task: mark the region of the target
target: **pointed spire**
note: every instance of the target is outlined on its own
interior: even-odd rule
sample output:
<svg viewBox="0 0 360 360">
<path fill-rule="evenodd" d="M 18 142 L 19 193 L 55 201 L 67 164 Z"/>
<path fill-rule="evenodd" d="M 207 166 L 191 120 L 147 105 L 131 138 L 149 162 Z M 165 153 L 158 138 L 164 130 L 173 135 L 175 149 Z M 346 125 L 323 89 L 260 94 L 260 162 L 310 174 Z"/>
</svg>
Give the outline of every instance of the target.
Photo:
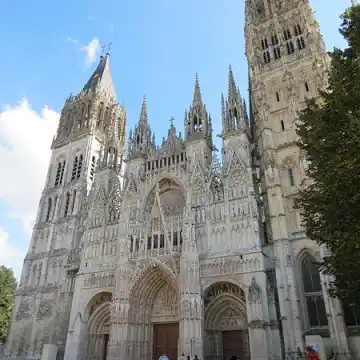
<svg viewBox="0 0 360 360">
<path fill-rule="evenodd" d="M 223 94 L 221 98 L 222 116 L 222 132 L 221 136 L 231 135 L 240 132 L 248 132 L 248 121 L 245 102 L 244 102 L 236 85 L 234 76 L 231 65 L 229 65 L 228 78 L 228 98 L 225 100 Z"/>
<path fill-rule="evenodd" d="M 233 101 L 231 100 L 236 99 L 237 91 L 234 75 L 232 69 L 231 64 L 229 65 L 228 82 L 228 97 L 229 101 Z"/>
<path fill-rule="evenodd" d="M 199 81 L 198 75 L 196 72 L 195 79 L 195 83 L 193 99 L 193 103 L 200 102 L 200 103 L 202 102 L 202 98 L 201 93 Z"/>
<path fill-rule="evenodd" d="M 110 70 L 110 55 L 108 54 L 105 56 L 101 56 L 99 63 L 97 67 L 92 75 L 85 85 L 83 89 L 84 92 L 100 90 L 104 91 L 108 95 L 112 96 L 115 100 L 116 96 Z"/>
<path fill-rule="evenodd" d="M 142 106 L 141 110 L 140 119 L 140 124 L 142 123 L 146 123 L 148 122 L 147 111 L 147 106 L 146 95 L 144 95 L 143 98 Z"/>
</svg>

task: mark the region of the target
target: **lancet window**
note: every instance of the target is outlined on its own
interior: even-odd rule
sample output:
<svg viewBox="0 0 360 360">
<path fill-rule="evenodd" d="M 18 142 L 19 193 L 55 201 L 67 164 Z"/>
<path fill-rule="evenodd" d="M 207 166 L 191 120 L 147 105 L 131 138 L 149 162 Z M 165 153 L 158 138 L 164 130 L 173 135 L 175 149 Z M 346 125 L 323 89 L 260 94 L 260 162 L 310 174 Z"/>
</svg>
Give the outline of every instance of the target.
<svg viewBox="0 0 360 360">
<path fill-rule="evenodd" d="M 90 180 L 93 181 L 94 177 L 95 170 L 96 164 L 96 157 L 94 156 L 92 156 L 90 170 Z"/>
<path fill-rule="evenodd" d="M 57 166 L 56 173 L 55 183 L 54 186 L 58 186 L 62 184 L 66 162 L 65 159 L 63 162 L 59 162 Z"/>
<path fill-rule="evenodd" d="M 48 198 L 47 205 L 47 209 L 46 213 L 45 222 L 48 222 L 50 219 L 52 208 L 52 198 Z"/>
<path fill-rule="evenodd" d="M 307 313 L 307 325 L 311 328 L 327 327 L 328 323 L 325 306 L 321 282 L 319 270 L 314 258 L 307 254 L 305 254 L 301 262 L 301 270 L 305 308 Z"/>
<path fill-rule="evenodd" d="M 70 192 L 67 192 L 65 196 L 65 202 L 64 213 L 64 217 L 68 216 L 70 204 L 71 197 Z"/>
<path fill-rule="evenodd" d="M 75 156 L 74 162 L 73 165 L 71 180 L 76 180 L 80 178 L 81 174 L 82 167 L 83 163 L 83 156 L 81 153 L 79 156 Z"/>
<path fill-rule="evenodd" d="M 215 203 L 224 201 L 224 189 L 223 184 L 220 178 L 216 176 L 212 179 L 211 185 L 211 189 L 213 196 L 213 202 Z"/>
</svg>

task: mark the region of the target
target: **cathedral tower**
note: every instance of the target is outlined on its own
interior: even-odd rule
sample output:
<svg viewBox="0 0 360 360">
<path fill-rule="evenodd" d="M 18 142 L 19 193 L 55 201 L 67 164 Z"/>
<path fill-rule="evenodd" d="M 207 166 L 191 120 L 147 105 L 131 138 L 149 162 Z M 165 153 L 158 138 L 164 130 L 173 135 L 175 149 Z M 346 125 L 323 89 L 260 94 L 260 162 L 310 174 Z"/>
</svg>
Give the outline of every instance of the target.
<svg viewBox="0 0 360 360">
<path fill-rule="evenodd" d="M 196 73 L 195 79 L 195 83 L 193 97 L 193 103 L 185 113 L 184 126 L 185 134 L 184 139 L 186 143 L 187 151 L 187 155 L 193 165 L 197 161 L 201 161 L 201 166 L 206 167 L 211 163 L 211 157 L 213 148 L 212 133 L 212 123 L 211 118 L 207 111 L 206 106 L 203 102 L 200 87 L 198 75 Z"/>
<path fill-rule="evenodd" d="M 40 201 L 29 249 L 25 259 L 19 287 L 15 301 L 14 316 L 7 344 L 10 354 L 25 355 L 39 359 L 43 346 L 57 347 L 59 357 L 64 353 L 75 275 L 79 267 L 81 246 L 80 239 L 83 231 L 82 214 L 86 197 L 92 185 L 97 165 L 105 166 L 120 166 L 120 157 L 122 149 L 125 127 L 125 119 L 123 111 L 117 103 L 109 66 L 109 55 L 102 56 L 94 73 L 78 95 L 68 97 L 62 110 L 56 135 L 53 141 L 48 174 Z M 99 160 L 100 153 L 104 154 Z"/>
<path fill-rule="evenodd" d="M 274 252 L 284 350 L 289 353 L 303 348 L 303 337 L 308 343 L 307 330 L 316 335 L 324 335 L 317 329 L 322 329 L 335 339 L 339 350 L 343 352 L 346 347 L 343 337 L 339 335 L 344 329 L 341 321 L 333 322 L 340 311 L 336 302 L 327 298 L 324 281 L 317 273 L 318 284 L 309 290 L 302 279 L 315 259 L 309 257 L 321 253 L 314 243 L 307 238 L 301 225 L 300 212 L 296 204 L 296 198 L 299 190 L 307 181 L 305 173 L 307 161 L 296 145 L 297 136 L 296 131 L 297 112 L 304 107 L 306 98 L 319 98 L 319 90 L 326 86 L 326 72 L 329 62 L 322 37 L 308 0 L 246 0 L 246 24 L 245 28 L 246 50 L 249 68 L 250 92 L 253 121 L 253 131 L 260 160 L 260 171 L 265 214 L 270 244 L 272 243 Z"/>
</svg>

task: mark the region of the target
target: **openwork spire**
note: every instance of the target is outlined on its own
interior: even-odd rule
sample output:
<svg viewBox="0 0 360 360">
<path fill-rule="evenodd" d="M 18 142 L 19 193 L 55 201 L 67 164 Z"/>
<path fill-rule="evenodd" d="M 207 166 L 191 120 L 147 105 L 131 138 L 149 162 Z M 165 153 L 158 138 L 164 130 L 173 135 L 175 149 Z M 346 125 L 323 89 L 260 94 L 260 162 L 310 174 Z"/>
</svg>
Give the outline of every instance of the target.
<svg viewBox="0 0 360 360">
<path fill-rule="evenodd" d="M 185 114 L 185 141 L 192 141 L 201 139 L 205 139 L 212 143 L 212 131 L 211 120 L 206 108 L 202 100 L 199 79 L 197 73 L 195 76 L 195 83 L 193 95 L 193 102 L 189 109 Z"/>
<path fill-rule="evenodd" d="M 116 100 L 116 94 L 114 88 L 111 74 L 110 69 L 110 55 L 106 54 L 105 56 L 101 56 L 99 63 L 93 74 L 85 85 L 82 91 L 86 92 L 93 91 L 91 92 L 102 91 Z"/>
<path fill-rule="evenodd" d="M 221 96 L 222 120 L 222 136 L 230 135 L 240 131 L 249 132 L 249 124 L 245 101 L 243 100 L 237 87 L 232 69 L 230 64 L 229 68 L 228 79 L 228 97 L 229 98 L 225 99 L 223 93 Z"/>
<path fill-rule="evenodd" d="M 146 96 L 144 96 L 141 108 L 140 117 L 138 122 L 134 129 L 130 134 L 129 138 L 128 151 L 128 158 L 135 158 L 139 156 L 143 156 L 147 154 L 151 148 L 155 148 L 155 134 L 152 133 L 149 123 L 148 124 L 147 105 Z"/>
</svg>

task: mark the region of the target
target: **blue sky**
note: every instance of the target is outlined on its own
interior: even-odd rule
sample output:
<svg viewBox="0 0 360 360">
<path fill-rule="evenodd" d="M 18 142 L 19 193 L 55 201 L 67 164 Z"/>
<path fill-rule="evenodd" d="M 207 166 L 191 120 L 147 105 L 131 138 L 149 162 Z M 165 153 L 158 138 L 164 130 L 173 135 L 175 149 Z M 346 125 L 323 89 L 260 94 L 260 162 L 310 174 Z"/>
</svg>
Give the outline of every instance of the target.
<svg viewBox="0 0 360 360">
<path fill-rule="evenodd" d="M 46 1 L 42 0 L 23 2 L 21 6 L 14 6 L 13 2 L 4 0 L 0 16 L 0 41 L 3 55 L 0 59 L 0 104 L 2 108 L 0 115 L 0 161 L 9 165 L 5 175 L 0 175 L 0 245 L 9 249 L 0 255 L 0 262 L 13 266 L 18 276 L 23 254 L 27 251 L 32 223 L 47 170 L 48 148 L 56 125 L 57 115 L 70 92 L 77 93 L 91 74 L 98 61 L 99 52 L 91 53 L 98 41 L 101 45 L 112 42 L 111 54 L 111 69 L 119 101 L 127 107 L 128 129 L 138 120 L 143 94 L 147 96 L 149 119 L 159 141 L 166 132 L 170 117 L 175 117 L 178 131 L 182 131 L 184 110 L 191 104 L 195 73 L 198 72 L 204 100 L 212 116 L 216 133 L 220 132 L 220 94 L 227 91 L 228 64 L 232 64 L 238 85 L 245 97 L 248 89 L 243 30 L 244 24 L 244 0 L 226 0 L 222 2 L 213 0 L 136 0 L 120 2 L 113 0 Z M 333 1 L 313 0 L 311 3 L 321 27 L 328 48 L 345 45 L 337 31 L 340 23 L 338 16 L 350 4 L 350 0 Z"/>
</svg>

